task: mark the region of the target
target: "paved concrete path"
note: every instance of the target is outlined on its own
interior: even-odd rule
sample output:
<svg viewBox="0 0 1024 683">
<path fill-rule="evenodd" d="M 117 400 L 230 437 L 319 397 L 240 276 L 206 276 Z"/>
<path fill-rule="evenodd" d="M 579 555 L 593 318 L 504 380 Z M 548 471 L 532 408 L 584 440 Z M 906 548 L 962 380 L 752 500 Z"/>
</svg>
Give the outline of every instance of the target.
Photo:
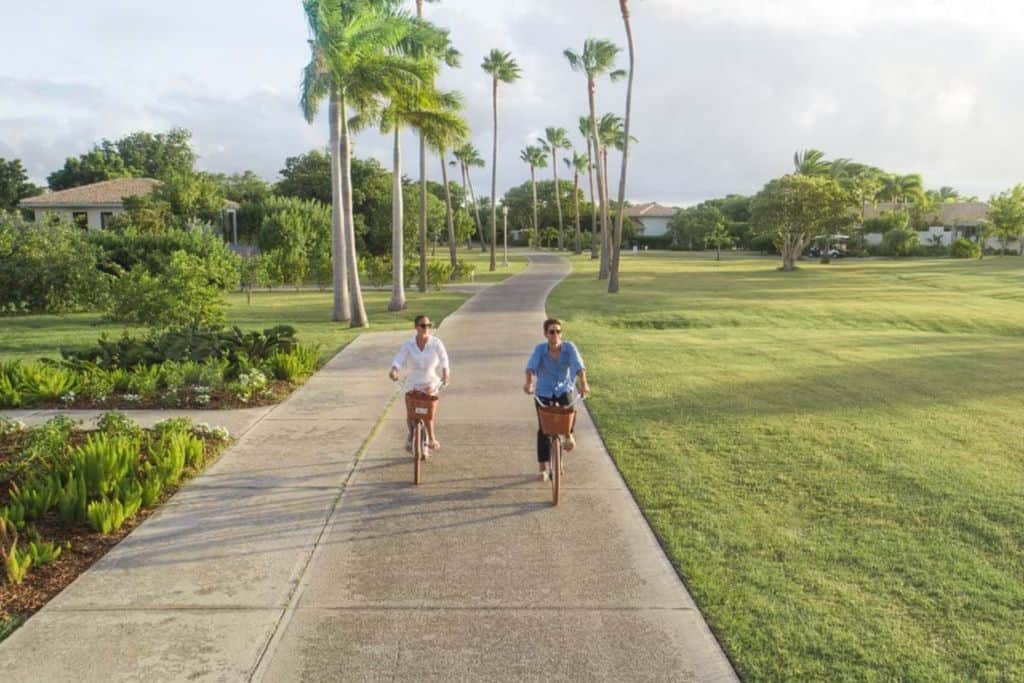
<svg viewBox="0 0 1024 683">
<path fill-rule="evenodd" d="M 326 680 L 734 680 L 736 676 L 636 507 L 585 412 L 577 424 L 578 450 L 570 456 L 563 505 L 551 507 L 549 485 L 536 481 L 534 410 L 520 390 L 525 357 L 539 339 L 546 294 L 569 270 L 559 257 L 539 256 L 526 272 L 480 293 L 446 321 L 439 332 L 453 360 L 453 385 L 441 404 L 439 436 L 445 447 L 426 465 L 424 485 L 411 486 L 412 463 L 404 451 L 404 408 L 381 376 L 405 332 L 362 336 L 292 397 L 248 431 L 235 448 L 0 646 L 0 668 L 18 680 Z"/>
</svg>

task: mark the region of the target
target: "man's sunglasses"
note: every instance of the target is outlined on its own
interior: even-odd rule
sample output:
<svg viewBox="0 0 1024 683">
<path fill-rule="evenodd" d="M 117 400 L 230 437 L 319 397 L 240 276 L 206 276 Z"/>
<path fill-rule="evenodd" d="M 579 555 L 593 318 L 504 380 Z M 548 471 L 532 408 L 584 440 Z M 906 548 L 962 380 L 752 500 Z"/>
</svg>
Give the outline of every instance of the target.
<svg viewBox="0 0 1024 683">
<path fill-rule="evenodd" d="M 562 332 L 561 328 L 550 328 L 546 331 L 548 335 L 555 334 L 561 334 Z"/>
</svg>

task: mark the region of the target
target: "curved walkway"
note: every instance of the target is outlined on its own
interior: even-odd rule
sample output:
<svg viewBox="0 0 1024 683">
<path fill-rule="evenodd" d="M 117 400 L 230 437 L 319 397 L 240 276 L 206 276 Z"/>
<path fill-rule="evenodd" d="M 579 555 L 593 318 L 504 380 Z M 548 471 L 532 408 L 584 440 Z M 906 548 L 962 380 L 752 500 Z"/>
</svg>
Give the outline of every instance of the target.
<svg viewBox="0 0 1024 683">
<path fill-rule="evenodd" d="M 411 463 L 404 451 L 404 408 L 382 375 L 403 333 L 364 334 L 292 397 L 251 428 L 226 455 L 0 646 L 0 669 L 16 680 L 375 680 L 735 680 L 735 674 L 644 521 L 585 413 L 577 424 L 578 450 L 570 456 L 564 504 L 552 509 L 548 485 L 536 481 L 534 410 L 520 390 L 525 355 L 539 339 L 547 293 L 569 270 L 564 258 L 537 256 L 527 271 L 479 293 L 445 322 L 439 331 L 453 360 L 453 385 L 441 404 L 439 435 L 445 448 L 426 465 L 424 485 L 411 486 Z"/>
</svg>

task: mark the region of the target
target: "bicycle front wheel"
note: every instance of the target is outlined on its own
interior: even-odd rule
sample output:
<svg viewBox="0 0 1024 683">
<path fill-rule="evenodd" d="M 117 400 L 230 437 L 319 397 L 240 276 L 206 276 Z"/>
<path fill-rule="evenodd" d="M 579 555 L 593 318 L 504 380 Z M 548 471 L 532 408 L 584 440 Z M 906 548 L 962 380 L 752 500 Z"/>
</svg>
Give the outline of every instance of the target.
<svg viewBox="0 0 1024 683">
<path fill-rule="evenodd" d="M 562 481 L 562 448 L 560 439 L 553 436 L 550 440 L 550 460 L 549 465 L 552 490 L 553 505 L 557 506 L 560 501 L 560 493 Z"/>
<path fill-rule="evenodd" d="M 416 485 L 421 484 L 421 475 L 424 450 L 425 429 L 422 421 L 417 420 L 414 427 L 413 438 L 414 483 Z"/>
</svg>

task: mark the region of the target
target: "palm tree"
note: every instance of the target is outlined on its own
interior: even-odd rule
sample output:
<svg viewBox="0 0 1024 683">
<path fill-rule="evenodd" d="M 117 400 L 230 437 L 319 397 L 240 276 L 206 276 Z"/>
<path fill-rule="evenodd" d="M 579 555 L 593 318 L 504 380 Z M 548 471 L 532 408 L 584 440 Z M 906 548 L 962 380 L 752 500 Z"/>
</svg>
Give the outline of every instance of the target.
<svg viewBox="0 0 1024 683">
<path fill-rule="evenodd" d="M 493 137 L 492 172 L 491 201 L 490 264 L 489 271 L 496 271 L 496 254 L 495 250 L 496 234 L 496 201 L 498 130 L 498 82 L 511 83 L 521 78 L 521 69 L 508 52 L 503 52 L 493 48 L 481 65 L 483 70 L 491 76 L 492 80 L 493 123 L 494 130 Z"/>
<path fill-rule="evenodd" d="M 795 152 L 793 160 L 795 173 L 799 175 L 817 176 L 822 175 L 829 175 L 829 163 L 824 160 L 824 153 L 814 148 Z"/>
<path fill-rule="evenodd" d="M 351 317 L 344 243 L 345 233 L 343 224 L 344 216 L 340 195 L 341 171 L 340 149 L 341 111 L 339 106 L 340 94 L 329 74 L 325 52 L 329 48 L 326 27 L 321 26 L 318 9 L 314 3 L 306 3 L 304 7 L 312 38 L 308 41 L 311 51 L 311 61 L 304 69 L 300 100 L 300 105 L 307 122 L 312 124 L 319 110 L 321 99 L 329 96 L 329 111 L 332 201 L 332 251 L 333 321 L 349 321 Z"/>
<path fill-rule="evenodd" d="M 600 159 L 600 139 L 598 132 L 595 95 L 597 78 L 607 73 L 613 82 L 625 76 L 625 71 L 614 69 L 615 59 L 621 49 L 610 41 L 598 39 L 586 39 L 582 52 L 578 53 L 568 48 L 563 53 L 573 70 L 586 74 L 591 128 L 591 135 L 595 145 L 595 156 Z M 607 187 L 605 174 L 599 161 L 597 168 L 599 197 L 601 208 L 601 259 L 598 279 L 607 279 L 609 270 L 608 235 L 609 227 Z"/>
<path fill-rule="evenodd" d="M 438 108 L 424 115 L 417 125 L 424 134 L 425 141 L 430 148 L 437 153 L 441 163 L 442 177 L 445 194 L 446 216 L 450 257 L 450 262 L 453 268 L 457 265 L 457 248 L 454 224 L 454 217 L 448 177 L 446 156 L 448 151 L 463 142 L 469 133 L 468 125 L 460 113 L 462 106 L 462 97 L 456 93 L 442 93 Z"/>
<path fill-rule="evenodd" d="M 581 226 L 579 190 L 579 184 L 580 174 L 586 172 L 589 167 L 589 163 L 587 157 L 574 151 L 571 157 L 563 160 L 568 167 L 573 171 L 574 179 L 574 188 L 573 193 L 575 204 L 575 247 L 574 252 L 578 254 L 582 253 L 581 238 Z"/>
<path fill-rule="evenodd" d="M 630 19 L 629 0 L 619 0 L 619 4 L 627 38 L 629 65 L 625 113 L 625 126 L 623 138 L 621 171 L 619 180 L 618 207 L 615 230 L 613 256 L 609 281 L 608 293 L 617 293 L 619 289 L 619 267 L 624 217 L 625 199 L 630 142 L 631 110 L 635 68 L 635 53 L 633 36 Z"/>
<path fill-rule="evenodd" d="M 481 168 L 485 166 L 485 162 L 476 148 L 469 141 L 453 151 L 453 155 L 460 165 L 462 173 L 464 196 L 469 197 L 473 209 L 473 213 L 478 230 L 478 237 L 480 241 L 481 251 L 486 251 L 486 247 L 480 214 L 472 182 L 470 169 L 476 167 Z"/>
<path fill-rule="evenodd" d="M 521 160 L 528 164 L 530 167 L 533 201 L 533 232 L 538 248 L 540 244 L 540 238 L 538 214 L 538 204 L 536 178 L 536 169 L 546 167 L 547 162 L 547 158 L 543 149 L 533 146 L 528 146 L 522 150 L 520 156 Z"/>
<path fill-rule="evenodd" d="M 558 219 L 558 247 L 561 251 L 564 247 L 563 237 L 564 227 L 563 214 L 561 204 L 557 168 L 557 149 L 572 149 L 566 129 L 557 127 L 548 127 L 545 131 L 545 138 L 538 141 L 551 154 L 554 182 L 554 190 Z"/>
<path fill-rule="evenodd" d="M 591 259 L 598 259 L 597 211 L 597 205 L 594 198 L 594 177 L 593 148 L 590 117 L 585 116 L 581 116 L 579 120 L 579 129 L 587 144 L 587 170 L 589 178 L 589 194 L 591 206 Z"/>
</svg>

